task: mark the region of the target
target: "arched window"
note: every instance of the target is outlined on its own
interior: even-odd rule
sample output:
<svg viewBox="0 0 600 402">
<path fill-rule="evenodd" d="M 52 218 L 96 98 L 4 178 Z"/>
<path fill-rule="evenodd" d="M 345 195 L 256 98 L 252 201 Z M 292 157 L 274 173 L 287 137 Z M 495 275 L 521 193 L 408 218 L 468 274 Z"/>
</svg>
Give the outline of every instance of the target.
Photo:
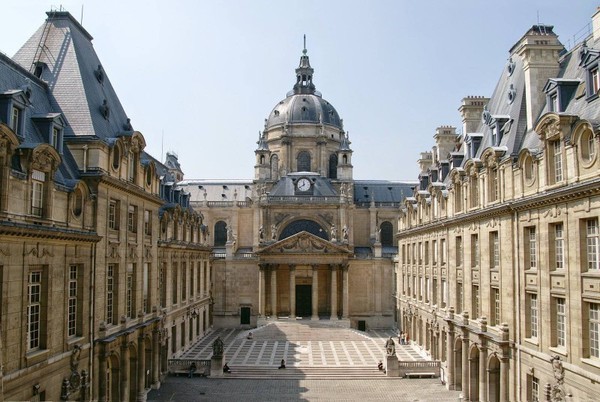
<svg viewBox="0 0 600 402">
<path fill-rule="evenodd" d="M 393 226 L 390 222 L 386 221 L 380 225 L 380 231 L 381 229 L 380 235 L 380 239 L 382 246 L 394 246 Z"/>
<path fill-rule="evenodd" d="M 227 226 L 226 222 L 222 221 L 218 221 L 215 225 L 214 230 L 214 246 L 224 246 L 227 240 Z"/>
<path fill-rule="evenodd" d="M 329 160 L 329 166 L 328 177 L 332 179 L 337 179 L 337 171 L 338 159 L 336 154 L 331 154 Z"/>
<path fill-rule="evenodd" d="M 327 233 L 319 224 L 313 221 L 309 220 L 298 220 L 291 223 L 284 228 L 279 237 L 279 241 L 300 232 L 305 231 L 327 240 L 329 240 Z"/>
<path fill-rule="evenodd" d="M 117 170 L 119 167 L 121 159 L 121 152 L 119 144 L 115 144 L 112 151 L 112 165 L 113 169 Z"/>
<path fill-rule="evenodd" d="M 297 171 L 300 172 L 310 172 L 311 170 L 311 157 L 309 152 L 305 151 L 302 151 L 298 153 L 297 160 Z"/>
<path fill-rule="evenodd" d="M 271 158 L 271 176 L 270 178 L 274 180 L 278 179 L 278 169 L 279 171 L 278 164 L 278 155 L 274 154 Z"/>
</svg>

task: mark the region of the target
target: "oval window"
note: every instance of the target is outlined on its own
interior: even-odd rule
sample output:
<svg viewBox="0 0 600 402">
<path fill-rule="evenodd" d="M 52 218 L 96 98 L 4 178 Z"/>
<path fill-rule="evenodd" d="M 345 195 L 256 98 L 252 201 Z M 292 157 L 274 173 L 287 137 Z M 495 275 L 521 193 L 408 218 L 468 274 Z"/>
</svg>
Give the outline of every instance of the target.
<svg viewBox="0 0 600 402">
<path fill-rule="evenodd" d="M 121 158 L 121 154 L 119 145 L 116 145 L 115 143 L 115 145 L 113 148 L 112 166 L 115 170 L 119 168 Z"/>
<path fill-rule="evenodd" d="M 73 205 L 73 213 L 75 217 L 80 217 L 82 213 L 83 207 L 83 194 L 80 188 L 76 188 L 74 192 Z"/>
</svg>

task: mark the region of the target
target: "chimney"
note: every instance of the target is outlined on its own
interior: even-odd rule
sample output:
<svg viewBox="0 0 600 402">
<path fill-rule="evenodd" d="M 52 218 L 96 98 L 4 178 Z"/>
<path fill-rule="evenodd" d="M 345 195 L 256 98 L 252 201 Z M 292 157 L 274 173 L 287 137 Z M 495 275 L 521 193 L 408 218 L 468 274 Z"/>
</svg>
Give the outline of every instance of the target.
<svg viewBox="0 0 600 402">
<path fill-rule="evenodd" d="M 597 7 L 597 11 L 593 14 L 592 19 L 592 28 L 593 40 L 596 41 L 600 38 L 600 7 Z"/>
<path fill-rule="evenodd" d="M 546 102 L 546 95 L 543 90 L 548 79 L 556 77 L 559 71 L 559 54 L 564 48 L 553 31 L 553 26 L 545 25 L 534 25 L 510 50 L 511 55 L 518 55 L 523 60 L 523 68 L 525 79 L 525 87 L 527 126 L 529 128 L 533 128 L 540 113 Z"/>
<path fill-rule="evenodd" d="M 421 155 L 418 161 L 417 161 L 419 165 L 420 171 L 420 173 L 426 173 L 429 168 L 431 167 L 433 162 L 432 157 L 432 153 L 430 152 L 421 152 Z"/>
<path fill-rule="evenodd" d="M 481 96 L 468 96 L 464 98 L 463 97 L 461 105 L 458 110 L 462 117 L 463 129 L 463 133 L 472 133 L 476 132 L 481 121 L 481 115 L 485 106 L 489 101 L 491 99 Z"/>
<path fill-rule="evenodd" d="M 437 151 L 437 154 L 435 158 L 435 162 L 442 161 L 448 159 L 448 155 L 455 150 L 456 144 L 458 137 L 456 133 L 456 128 L 452 126 L 441 126 L 436 129 L 436 134 L 434 135 L 434 139 L 436 142 L 436 146 L 434 147 Z"/>
</svg>

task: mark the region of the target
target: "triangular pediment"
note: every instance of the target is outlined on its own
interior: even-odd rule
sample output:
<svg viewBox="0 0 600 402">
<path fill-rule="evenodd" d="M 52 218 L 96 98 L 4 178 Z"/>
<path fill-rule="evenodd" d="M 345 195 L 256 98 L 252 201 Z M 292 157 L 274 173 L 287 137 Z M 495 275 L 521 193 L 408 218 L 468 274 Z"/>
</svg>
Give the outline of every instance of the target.
<svg viewBox="0 0 600 402">
<path fill-rule="evenodd" d="M 258 251 L 258 254 L 282 254 L 312 254 L 317 253 L 333 255 L 334 254 L 349 254 L 350 252 L 346 247 L 330 242 L 308 232 L 303 231 L 269 245 Z"/>
</svg>

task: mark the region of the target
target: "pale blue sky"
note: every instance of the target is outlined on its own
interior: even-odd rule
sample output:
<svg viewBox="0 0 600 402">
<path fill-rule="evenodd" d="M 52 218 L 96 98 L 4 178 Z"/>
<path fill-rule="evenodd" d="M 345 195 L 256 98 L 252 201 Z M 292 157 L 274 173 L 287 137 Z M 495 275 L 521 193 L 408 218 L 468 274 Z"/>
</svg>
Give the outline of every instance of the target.
<svg viewBox="0 0 600 402">
<path fill-rule="evenodd" d="M 79 20 L 83 9 L 83 25 L 90 34 L 104 68 L 134 126 L 146 137 L 148 151 L 158 159 L 164 132 L 164 151 L 176 151 L 187 178 L 212 179 L 253 178 L 256 141 L 270 110 L 291 90 L 302 49 L 302 35 L 307 34 L 307 46 L 317 89 L 337 108 L 352 142 L 355 179 L 416 180 L 419 152 L 431 149 L 436 126 L 461 124 L 457 109 L 464 95 L 490 96 L 504 68 L 509 50 L 531 26 L 538 22 L 553 25 L 563 44 L 572 46 L 574 37 L 587 27 L 599 3 L 592 0 L 554 0 L 354 1 L 306 0 L 302 1 L 132 0 L 99 0 L 95 1 L 62 1 L 62 6 Z M 37 0 L 2 0 L 0 31 L 0 50 L 11 57 L 45 20 L 45 11 L 60 4 Z"/>
</svg>

